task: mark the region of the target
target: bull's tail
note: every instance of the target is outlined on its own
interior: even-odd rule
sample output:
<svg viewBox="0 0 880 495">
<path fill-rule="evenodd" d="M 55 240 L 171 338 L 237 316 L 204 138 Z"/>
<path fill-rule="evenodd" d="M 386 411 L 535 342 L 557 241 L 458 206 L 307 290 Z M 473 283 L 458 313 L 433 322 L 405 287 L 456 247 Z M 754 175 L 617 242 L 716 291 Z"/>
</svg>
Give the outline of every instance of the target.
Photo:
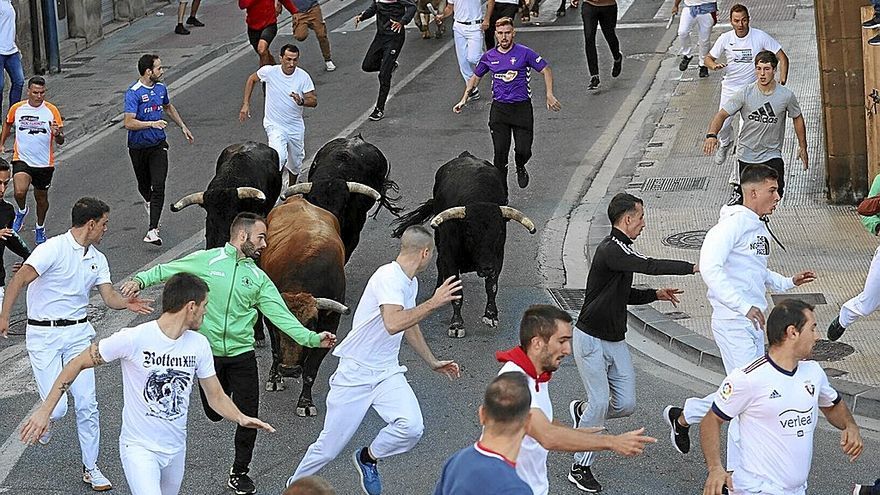
<svg viewBox="0 0 880 495">
<path fill-rule="evenodd" d="M 414 210 L 401 216 L 392 222 L 392 226 L 395 226 L 392 236 L 397 238 L 401 237 L 404 231 L 411 226 L 421 224 L 431 218 L 434 212 L 434 199 L 429 199 Z"/>
<path fill-rule="evenodd" d="M 380 211 L 383 207 L 396 217 L 399 217 L 403 208 L 398 206 L 396 202 L 400 200 L 399 187 L 397 183 L 389 178 L 391 170 L 390 164 L 388 164 L 382 186 L 381 191 L 381 196 L 378 202 L 375 210 L 371 216 L 375 219 Z"/>
</svg>

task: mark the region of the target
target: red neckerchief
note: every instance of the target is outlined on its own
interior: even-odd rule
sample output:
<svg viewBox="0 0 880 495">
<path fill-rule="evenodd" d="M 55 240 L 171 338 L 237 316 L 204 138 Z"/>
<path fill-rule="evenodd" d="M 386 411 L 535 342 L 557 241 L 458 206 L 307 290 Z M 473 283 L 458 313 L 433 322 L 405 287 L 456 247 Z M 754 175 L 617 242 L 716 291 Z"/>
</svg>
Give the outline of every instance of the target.
<svg viewBox="0 0 880 495">
<path fill-rule="evenodd" d="M 496 351 L 496 358 L 500 363 L 512 362 L 520 367 L 527 375 L 535 380 L 536 384 L 536 391 L 539 391 L 539 383 L 548 382 L 551 378 L 552 372 L 546 371 L 539 376 L 534 365 L 530 359 L 519 345 L 506 351 Z"/>
<path fill-rule="evenodd" d="M 486 446 L 482 444 L 478 441 L 475 445 L 475 447 L 478 452 L 491 454 L 498 457 L 510 466 L 514 468 L 516 467 L 516 462 L 509 459 L 503 455 L 486 447 Z"/>
</svg>

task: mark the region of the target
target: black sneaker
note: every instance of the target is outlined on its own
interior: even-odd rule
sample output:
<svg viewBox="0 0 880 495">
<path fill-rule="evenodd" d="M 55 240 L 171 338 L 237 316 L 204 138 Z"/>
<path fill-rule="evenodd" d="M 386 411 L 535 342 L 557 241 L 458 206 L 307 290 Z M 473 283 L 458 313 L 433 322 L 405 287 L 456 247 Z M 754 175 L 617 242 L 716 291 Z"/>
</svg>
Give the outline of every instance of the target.
<svg viewBox="0 0 880 495">
<path fill-rule="evenodd" d="M 880 27 L 880 17 L 876 13 L 873 18 L 861 24 L 864 29 L 872 29 Z"/>
<path fill-rule="evenodd" d="M 704 78 L 709 77 L 709 71 L 707 67 L 702 65 L 699 69 L 699 76 L 700 78 Z"/>
<path fill-rule="evenodd" d="M 880 46 L 880 35 L 876 35 L 868 40 L 868 44 L 872 46 Z"/>
<path fill-rule="evenodd" d="M 383 119 L 384 117 L 384 111 L 377 108 L 375 108 L 373 112 L 369 115 L 369 120 L 374 121 L 378 121 Z"/>
<path fill-rule="evenodd" d="M 622 54 L 620 54 L 619 57 L 614 59 L 613 64 L 611 76 L 615 78 L 619 76 L 621 72 L 622 68 Z"/>
<path fill-rule="evenodd" d="M 187 35 L 191 34 L 189 30 L 182 24 L 178 23 L 174 31 L 176 34 L 183 35 Z"/>
<path fill-rule="evenodd" d="M 681 407 L 667 406 L 663 411 L 663 418 L 669 426 L 669 439 L 672 440 L 672 445 L 679 454 L 686 454 L 691 451 L 691 439 L 690 434 L 691 430 L 691 426 L 681 426 L 678 421 L 678 417 L 684 412 Z"/>
<path fill-rule="evenodd" d="M 839 317 L 836 317 L 831 323 L 828 328 L 827 332 L 827 336 L 828 340 L 832 341 L 836 341 L 842 336 L 846 329 L 839 322 Z"/>
<path fill-rule="evenodd" d="M 599 88 L 600 82 L 599 77 L 600 76 L 596 75 L 591 77 L 590 82 L 587 88 L 587 90 L 596 90 Z"/>
<path fill-rule="evenodd" d="M 235 473 L 230 470 L 227 486 L 232 489 L 236 495 L 250 495 L 256 493 L 256 488 L 254 483 L 247 473 Z"/>
<path fill-rule="evenodd" d="M 525 188 L 528 186 L 530 178 L 528 173 L 524 166 L 516 166 L 517 180 L 518 186 L 521 188 Z"/>
<path fill-rule="evenodd" d="M 875 481 L 874 485 L 868 485 L 854 484 L 852 494 L 855 495 L 871 495 L 874 493 L 874 489 L 880 487 L 880 479 Z"/>
<path fill-rule="evenodd" d="M 690 62 L 692 61 L 693 57 L 691 56 L 682 56 L 679 66 L 679 70 L 683 72 L 684 71 L 686 70 Z"/>
<path fill-rule="evenodd" d="M 586 401 L 580 400 L 572 400 L 569 405 L 569 411 L 572 422 L 573 428 L 578 428 L 580 420 L 586 406 Z"/>
<path fill-rule="evenodd" d="M 205 27 L 205 24 L 200 21 L 195 17 L 191 16 L 186 20 L 186 24 L 190 26 L 199 27 Z"/>
<path fill-rule="evenodd" d="M 576 486 L 580 490 L 590 493 L 596 493 L 602 490 L 600 483 L 594 477 L 589 466 L 581 466 L 574 463 L 568 475 L 568 480 Z"/>
<path fill-rule="evenodd" d="M 564 17 L 566 14 L 566 9 L 564 3 L 556 12 L 556 16 L 559 17 Z"/>
</svg>

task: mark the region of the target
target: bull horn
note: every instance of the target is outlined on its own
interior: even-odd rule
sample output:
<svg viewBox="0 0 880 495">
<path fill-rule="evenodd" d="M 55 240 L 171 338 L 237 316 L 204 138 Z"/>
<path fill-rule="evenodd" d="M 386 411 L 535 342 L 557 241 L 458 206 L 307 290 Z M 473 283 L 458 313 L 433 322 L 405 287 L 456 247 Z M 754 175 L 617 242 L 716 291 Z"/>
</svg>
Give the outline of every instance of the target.
<svg viewBox="0 0 880 495">
<path fill-rule="evenodd" d="M 281 197 L 286 200 L 288 198 L 294 195 L 301 194 L 308 194 L 311 190 L 312 186 L 312 182 L 303 182 L 288 187 L 283 193 Z"/>
<path fill-rule="evenodd" d="M 465 211 L 465 207 L 453 207 L 442 211 L 433 218 L 430 224 L 432 228 L 438 228 L 441 223 L 447 220 L 454 219 L 464 219 L 466 214 Z"/>
<path fill-rule="evenodd" d="M 516 221 L 521 224 L 532 234 L 536 233 L 536 228 L 532 220 L 527 217 L 521 212 L 513 207 L 505 206 L 500 206 L 500 208 L 503 218 Z"/>
<path fill-rule="evenodd" d="M 250 187 L 237 187 L 237 195 L 239 199 L 256 199 L 261 201 L 265 201 L 266 197 L 264 193 L 260 190 L 256 188 Z"/>
<path fill-rule="evenodd" d="M 346 182 L 350 193 L 357 193 L 365 195 L 371 197 L 375 201 L 379 201 L 381 197 L 381 194 L 373 188 L 357 182 Z"/>
<path fill-rule="evenodd" d="M 315 298 L 317 308 L 320 310 L 324 310 L 336 312 L 341 314 L 346 315 L 350 314 L 350 309 L 346 306 L 332 299 L 326 298 Z"/>
<path fill-rule="evenodd" d="M 197 204 L 198 205 L 202 205 L 204 200 L 204 192 L 199 192 L 190 194 L 182 198 L 175 203 L 170 206 L 172 212 L 176 212 L 181 210 L 189 206 Z"/>
</svg>

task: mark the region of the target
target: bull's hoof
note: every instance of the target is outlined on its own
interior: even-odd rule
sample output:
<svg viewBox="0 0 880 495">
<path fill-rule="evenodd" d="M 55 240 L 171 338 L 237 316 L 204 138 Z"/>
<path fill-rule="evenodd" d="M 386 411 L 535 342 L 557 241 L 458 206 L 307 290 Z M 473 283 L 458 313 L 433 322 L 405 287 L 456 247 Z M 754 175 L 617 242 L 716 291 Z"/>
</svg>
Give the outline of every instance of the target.
<svg viewBox="0 0 880 495">
<path fill-rule="evenodd" d="M 301 407 L 297 407 L 295 412 L 297 416 L 302 417 L 312 417 L 317 416 L 317 410 L 316 406 L 312 405 L 313 406 Z"/>
<path fill-rule="evenodd" d="M 278 369 L 281 376 L 291 378 L 299 378 L 302 374 L 302 367 L 298 365 L 292 367 L 288 367 L 283 365 L 279 365 Z"/>
<path fill-rule="evenodd" d="M 496 328 L 498 325 L 498 319 L 496 318 L 492 318 L 484 316 L 483 318 L 482 316 L 482 323 L 487 326 L 492 328 Z"/>
<path fill-rule="evenodd" d="M 461 338 L 465 337 L 465 329 L 462 327 L 450 327 L 448 330 L 448 337 L 455 338 Z"/>
<path fill-rule="evenodd" d="M 266 391 L 283 391 L 286 387 L 284 383 L 283 378 L 279 376 L 276 380 L 271 379 L 266 381 Z"/>
<path fill-rule="evenodd" d="M 265 339 L 255 339 L 255 340 L 254 344 L 256 348 L 264 348 L 266 345 Z"/>
</svg>

